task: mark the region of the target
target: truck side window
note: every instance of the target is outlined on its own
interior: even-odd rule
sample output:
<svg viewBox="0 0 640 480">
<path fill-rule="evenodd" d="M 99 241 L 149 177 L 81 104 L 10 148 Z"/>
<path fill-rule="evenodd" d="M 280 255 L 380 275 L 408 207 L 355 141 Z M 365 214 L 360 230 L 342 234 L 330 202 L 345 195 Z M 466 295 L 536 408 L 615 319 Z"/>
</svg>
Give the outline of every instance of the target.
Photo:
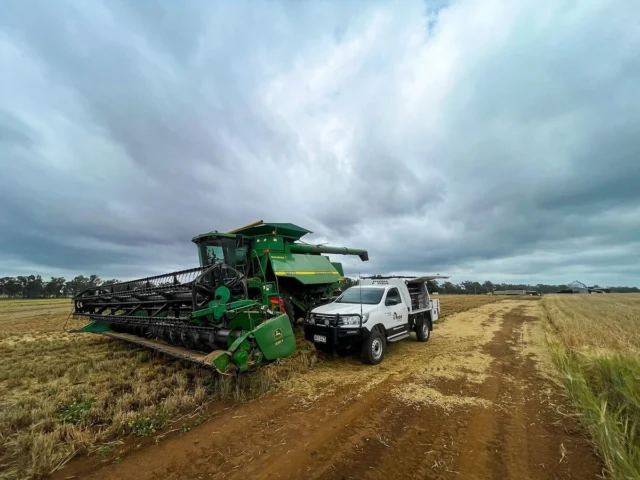
<svg viewBox="0 0 640 480">
<path fill-rule="evenodd" d="M 385 305 L 390 306 L 388 305 L 396 304 L 400 303 L 400 297 L 398 289 L 394 287 L 388 290 L 386 298 Z"/>
</svg>

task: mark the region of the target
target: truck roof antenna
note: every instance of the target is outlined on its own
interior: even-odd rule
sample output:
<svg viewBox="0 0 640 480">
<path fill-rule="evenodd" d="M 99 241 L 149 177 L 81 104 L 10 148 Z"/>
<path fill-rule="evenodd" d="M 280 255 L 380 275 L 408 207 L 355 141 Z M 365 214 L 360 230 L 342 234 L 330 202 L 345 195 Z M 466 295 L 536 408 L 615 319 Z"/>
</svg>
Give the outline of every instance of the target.
<svg viewBox="0 0 640 480">
<path fill-rule="evenodd" d="M 362 300 L 362 291 L 361 276 L 361 272 L 359 272 L 359 282 L 358 280 L 359 286 L 360 304 L 360 310 L 361 314 L 360 317 L 361 317 L 360 321 L 362 322 L 363 313 Z"/>
</svg>

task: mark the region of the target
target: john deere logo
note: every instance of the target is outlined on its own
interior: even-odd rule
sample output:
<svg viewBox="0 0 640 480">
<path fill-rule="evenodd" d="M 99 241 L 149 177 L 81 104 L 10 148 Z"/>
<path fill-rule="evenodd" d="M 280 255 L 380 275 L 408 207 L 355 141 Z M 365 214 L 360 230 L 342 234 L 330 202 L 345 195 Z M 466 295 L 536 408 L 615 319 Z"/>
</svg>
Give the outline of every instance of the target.
<svg viewBox="0 0 640 480">
<path fill-rule="evenodd" d="M 279 328 L 278 328 L 274 330 L 274 337 L 277 339 L 282 337 L 282 330 Z"/>
</svg>

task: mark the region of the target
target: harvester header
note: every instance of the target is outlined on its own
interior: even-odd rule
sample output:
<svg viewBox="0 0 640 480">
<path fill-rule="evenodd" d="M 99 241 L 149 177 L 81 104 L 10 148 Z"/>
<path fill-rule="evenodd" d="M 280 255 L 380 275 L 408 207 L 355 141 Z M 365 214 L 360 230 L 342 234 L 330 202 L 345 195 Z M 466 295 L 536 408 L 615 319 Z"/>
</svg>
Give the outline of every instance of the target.
<svg viewBox="0 0 640 480">
<path fill-rule="evenodd" d="M 197 246 L 200 266 L 191 269 L 100 287 L 92 287 L 74 297 L 74 315 L 88 318 L 91 322 L 80 331 L 99 333 L 161 351 L 170 355 L 211 367 L 222 373 L 245 371 L 265 361 L 288 356 L 295 350 L 295 342 L 292 326 L 311 309 L 328 302 L 341 293 L 344 286 L 344 273 L 341 263 L 331 261 L 324 253 L 358 256 L 363 261 L 369 260 L 367 250 L 301 243 L 299 239 L 311 231 L 290 223 L 267 223 L 259 221 L 225 232 L 214 231 L 195 236 L 192 240 Z"/>
</svg>

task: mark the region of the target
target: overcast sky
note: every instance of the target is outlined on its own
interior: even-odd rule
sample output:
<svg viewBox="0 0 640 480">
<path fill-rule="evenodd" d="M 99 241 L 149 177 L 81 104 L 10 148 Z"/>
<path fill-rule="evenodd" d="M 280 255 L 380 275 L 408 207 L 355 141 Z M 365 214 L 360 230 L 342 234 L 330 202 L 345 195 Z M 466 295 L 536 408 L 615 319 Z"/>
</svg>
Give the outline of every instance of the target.
<svg viewBox="0 0 640 480">
<path fill-rule="evenodd" d="M 635 1 L 487 0 L 392 2 L 352 2 L 72 1 L 3 1 L 0 10 L 0 276 L 40 273 L 44 276 L 97 273 L 104 278 L 129 278 L 196 266 L 197 256 L 191 237 L 214 228 L 223 231 L 258 219 L 296 223 L 315 232 L 306 240 L 369 249 L 370 262 L 343 258 L 348 273 L 442 273 L 453 279 L 565 283 L 575 280 L 603 285 L 640 284 L 640 3 Z"/>
</svg>

